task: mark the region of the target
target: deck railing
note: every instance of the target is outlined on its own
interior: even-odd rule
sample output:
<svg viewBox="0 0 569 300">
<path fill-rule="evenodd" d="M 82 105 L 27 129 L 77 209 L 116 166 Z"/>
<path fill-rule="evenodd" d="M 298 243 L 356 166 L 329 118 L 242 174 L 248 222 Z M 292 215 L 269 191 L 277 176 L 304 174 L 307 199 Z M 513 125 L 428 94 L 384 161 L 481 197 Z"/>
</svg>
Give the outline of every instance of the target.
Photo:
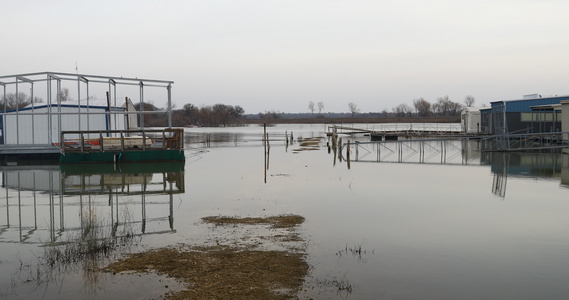
<svg viewBox="0 0 569 300">
<path fill-rule="evenodd" d="M 140 151 L 153 150 L 183 150 L 184 140 L 183 128 L 168 128 L 164 129 L 125 130 L 87 131 L 61 131 L 60 143 L 54 144 L 60 148 L 61 153 L 71 152 L 75 153 L 98 152 Z M 98 138 L 91 138 L 94 136 L 98 136 Z M 65 138 L 70 136 L 74 138 Z"/>
</svg>

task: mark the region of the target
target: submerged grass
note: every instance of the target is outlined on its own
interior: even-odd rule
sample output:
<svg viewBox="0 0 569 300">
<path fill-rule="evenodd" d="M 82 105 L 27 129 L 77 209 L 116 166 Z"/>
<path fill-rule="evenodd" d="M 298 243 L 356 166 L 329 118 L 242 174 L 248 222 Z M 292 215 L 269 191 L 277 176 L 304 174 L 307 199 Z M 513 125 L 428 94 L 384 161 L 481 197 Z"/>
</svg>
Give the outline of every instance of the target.
<svg viewBox="0 0 569 300">
<path fill-rule="evenodd" d="M 222 226 L 226 225 L 237 224 L 248 224 L 252 225 L 269 224 L 274 228 L 290 228 L 302 224 L 304 221 L 304 217 L 296 215 L 279 215 L 265 218 L 255 217 L 248 217 L 244 218 L 223 216 L 213 216 L 201 218 L 204 222 Z"/>
<path fill-rule="evenodd" d="M 293 152 L 308 151 L 315 150 L 319 150 L 322 138 L 323 137 L 315 137 L 311 138 L 300 138 L 298 139 L 299 145 L 300 148 L 293 149 Z"/>
<path fill-rule="evenodd" d="M 220 244 L 209 246 L 182 246 L 175 248 L 169 247 L 133 254 L 127 258 L 109 265 L 106 270 L 114 273 L 129 272 L 133 271 L 141 273 L 155 272 L 168 275 L 186 283 L 187 289 L 176 292 L 170 292 L 164 296 L 168 299 L 293 299 L 302 288 L 310 267 L 305 259 L 305 253 L 298 247 L 282 251 L 258 250 L 253 246 L 242 245 L 237 240 L 230 244 Z M 249 218 L 214 216 L 201 218 L 205 222 L 217 225 L 212 228 L 219 234 L 222 229 L 217 226 L 225 226 L 232 230 L 236 226 L 270 225 L 274 228 L 283 229 L 274 233 L 273 239 L 303 243 L 302 239 L 293 229 L 304 222 L 304 218 L 296 215 L 281 215 L 263 218 Z M 260 236 L 250 236 L 249 239 L 264 238 Z"/>
<path fill-rule="evenodd" d="M 84 289 L 86 293 L 95 293 L 100 288 L 99 275 L 100 267 L 104 265 L 116 255 L 120 255 L 122 250 L 130 249 L 135 242 L 135 236 L 131 227 L 126 223 L 119 227 L 119 223 L 109 224 L 103 219 L 93 210 L 89 210 L 83 214 L 81 231 L 71 232 L 60 239 L 43 243 L 43 254 L 37 257 L 37 263 L 24 263 L 20 260 L 20 266 L 12 275 L 12 289 L 5 294 L 12 297 L 21 286 L 30 286 L 30 291 L 39 290 L 52 284 L 63 286 L 67 274 L 80 272 L 84 280 Z M 123 211 L 125 218 L 130 214 L 128 210 Z"/>
<path fill-rule="evenodd" d="M 89 211 L 82 221 L 84 226 L 80 234 L 72 235 L 67 241 L 58 243 L 50 243 L 46 244 L 44 254 L 42 258 L 43 263 L 52 268 L 64 266 L 89 260 L 97 260 L 107 256 L 122 247 L 131 245 L 135 236 L 132 228 L 124 225 L 118 236 L 115 231 L 119 224 L 107 224 L 104 220 L 100 219 L 94 211 Z M 129 213 L 126 209 L 123 213 L 127 218 Z"/>
<path fill-rule="evenodd" d="M 154 271 L 185 281 L 189 289 L 165 295 L 167 299 L 291 299 L 302 286 L 303 279 L 307 274 L 309 269 L 303 254 L 280 251 L 253 251 L 223 246 L 212 247 L 199 247 L 184 249 L 165 248 L 131 255 L 128 259 L 111 264 L 108 268 L 111 272 L 135 271 L 143 273 Z"/>
</svg>

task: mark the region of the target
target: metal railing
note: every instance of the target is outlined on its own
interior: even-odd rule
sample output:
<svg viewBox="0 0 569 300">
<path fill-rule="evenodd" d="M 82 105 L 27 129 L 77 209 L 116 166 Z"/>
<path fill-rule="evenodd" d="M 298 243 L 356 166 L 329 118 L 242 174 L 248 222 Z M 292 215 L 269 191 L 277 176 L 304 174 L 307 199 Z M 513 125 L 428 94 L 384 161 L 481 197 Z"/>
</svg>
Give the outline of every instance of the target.
<svg viewBox="0 0 569 300">
<path fill-rule="evenodd" d="M 158 150 L 183 150 L 184 140 L 183 128 L 168 128 L 164 129 L 125 130 L 87 131 L 61 131 L 60 143 L 54 144 L 60 148 L 61 153 L 73 152 L 77 153 L 115 151 L 135 151 Z M 99 136 L 93 139 L 92 136 Z M 68 137 L 73 135 L 73 139 Z"/>
</svg>

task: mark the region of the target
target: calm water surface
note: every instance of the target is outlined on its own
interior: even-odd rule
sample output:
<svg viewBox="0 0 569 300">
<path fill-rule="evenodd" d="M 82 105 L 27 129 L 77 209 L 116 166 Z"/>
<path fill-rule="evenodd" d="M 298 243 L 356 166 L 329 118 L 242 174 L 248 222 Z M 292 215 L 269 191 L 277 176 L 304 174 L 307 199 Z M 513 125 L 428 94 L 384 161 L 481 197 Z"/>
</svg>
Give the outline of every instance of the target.
<svg viewBox="0 0 569 300">
<path fill-rule="evenodd" d="M 40 266 L 48 243 L 67 243 L 81 238 L 95 221 L 103 234 L 124 238 L 123 253 L 179 244 L 201 245 L 217 238 L 200 220 L 204 216 L 218 215 L 246 217 L 297 214 L 306 218 L 299 230 L 304 239 L 311 271 L 300 298 L 340 299 L 566 299 L 569 294 L 569 172 L 569 157 L 560 154 L 480 153 L 475 142 L 450 142 L 442 154 L 430 144 L 422 163 L 416 163 L 418 154 L 408 149 L 396 160 L 384 148 L 378 158 L 376 146 L 363 143 L 349 165 L 328 152 L 325 125 L 288 125 L 269 127 L 270 151 L 266 162 L 262 140 L 263 127 L 254 126 L 239 128 L 191 128 L 186 131 L 186 165 L 157 165 L 119 169 L 93 170 L 61 169 L 57 166 L 29 167 L 4 167 L 0 197 L 0 299 L 153 298 L 180 287 L 175 281 L 155 275 L 114 276 L 110 274 L 88 272 L 93 267 L 84 263 L 54 269 Z M 298 138 L 322 137 L 318 150 L 303 150 Z M 344 140 L 369 142 L 366 136 L 343 136 Z M 287 146 L 284 136 L 292 131 L 295 141 Z M 349 286 L 350 290 L 339 290 L 337 282 Z M 117 257 L 110 255 L 105 261 L 111 261 Z"/>
</svg>

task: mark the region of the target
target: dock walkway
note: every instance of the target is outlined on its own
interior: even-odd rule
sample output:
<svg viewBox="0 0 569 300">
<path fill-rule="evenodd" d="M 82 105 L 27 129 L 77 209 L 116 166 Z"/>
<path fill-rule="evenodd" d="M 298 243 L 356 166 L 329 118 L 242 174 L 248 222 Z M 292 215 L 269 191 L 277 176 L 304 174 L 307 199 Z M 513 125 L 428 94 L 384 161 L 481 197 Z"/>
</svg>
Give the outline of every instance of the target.
<svg viewBox="0 0 569 300">
<path fill-rule="evenodd" d="M 456 123 L 399 123 L 395 124 L 375 124 L 366 126 L 366 128 L 358 128 L 353 126 L 335 125 L 328 126 L 327 135 L 338 134 L 345 134 L 349 135 L 358 134 L 368 134 L 378 140 L 384 139 L 387 137 L 410 137 L 459 136 L 463 136 L 461 124 Z"/>
<path fill-rule="evenodd" d="M 21 164 L 26 160 L 43 160 L 58 161 L 63 164 L 68 163 L 103 163 L 136 162 L 177 161 L 184 161 L 184 136 L 182 128 L 168 128 L 164 129 L 142 130 L 76 131 L 61 131 L 60 142 L 51 144 L 22 144 L 0 145 L 0 157 L 5 165 L 16 164 Z"/>
</svg>

